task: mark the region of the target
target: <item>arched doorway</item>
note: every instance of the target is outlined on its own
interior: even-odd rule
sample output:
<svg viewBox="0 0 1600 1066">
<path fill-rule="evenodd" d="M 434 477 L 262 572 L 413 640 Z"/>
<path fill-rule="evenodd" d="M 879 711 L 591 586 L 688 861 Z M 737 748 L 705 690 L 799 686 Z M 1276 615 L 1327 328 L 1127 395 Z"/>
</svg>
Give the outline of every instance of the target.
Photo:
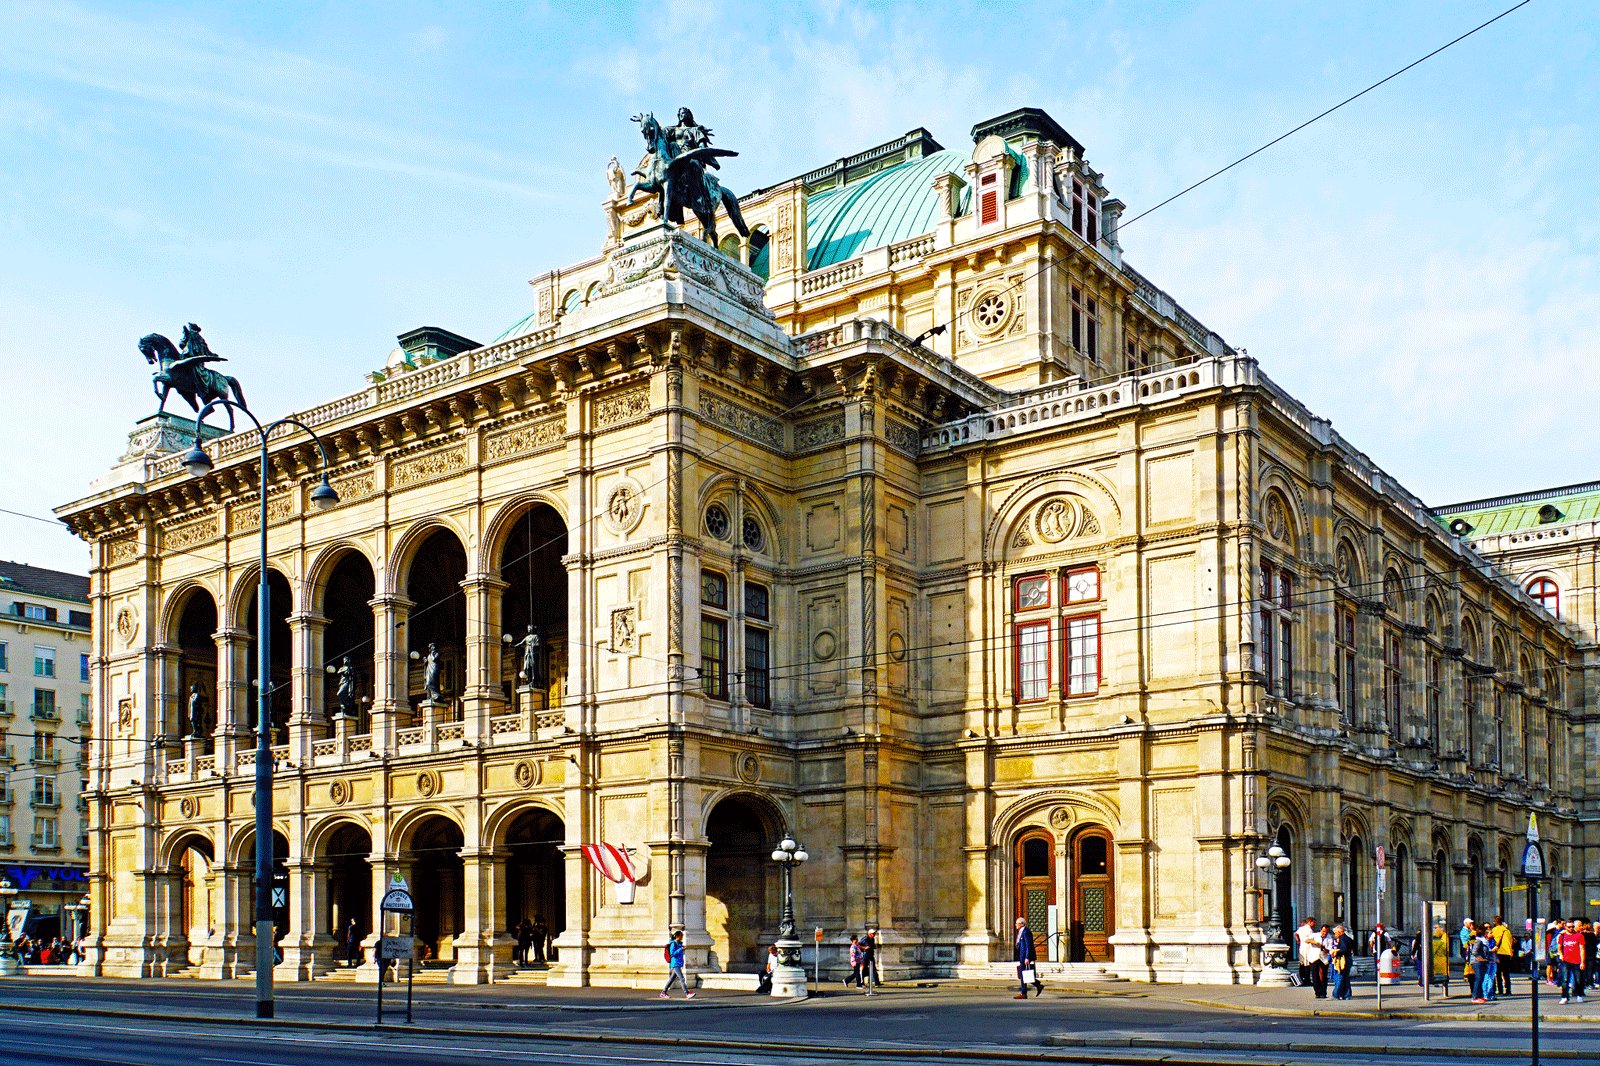
<svg viewBox="0 0 1600 1066">
<path fill-rule="evenodd" d="M 1056 944 L 1048 941 L 1050 909 L 1057 904 L 1055 865 L 1055 839 L 1047 830 L 1031 827 L 1019 835 L 1014 846 L 1013 862 L 1015 917 L 1025 919 L 1032 932 L 1041 958 L 1057 958 Z"/>
<path fill-rule="evenodd" d="M 1074 961 L 1106 961 L 1110 959 L 1109 939 L 1115 930 L 1113 875 L 1114 871 L 1110 832 L 1102 827 L 1090 827 L 1075 833 L 1071 843 L 1072 895 L 1071 922 Z"/>
<path fill-rule="evenodd" d="M 287 578 L 276 570 L 270 570 L 268 576 L 270 631 L 270 703 L 274 744 L 287 742 L 287 723 L 292 705 L 291 676 L 291 635 L 289 619 L 293 609 L 291 589 Z M 256 730 L 256 721 L 259 704 L 259 657 L 257 637 L 259 619 L 258 604 L 258 584 L 252 581 L 243 620 L 248 636 L 246 674 L 248 680 L 249 707 L 247 720 L 252 731 Z"/>
<path fill-rule="evenodd" d="M 407 571 L 406 594 L 412 603 L 407 624 L 407 649 L 415 656 L 410 661 L 407 695 L 415 708 L 424 698 L 425 664 L 430 645 L 436 647 L 440 663 L 440 687 L 446 700 L 453 702 L 462 692 L 465 667 L 466 629 L 466 599 L 462 583 L 466 575 L 466 553 L 459 540 L 448 530 L 434 529 L 419 546 Z"/>
<path fill-rule="evenodd" d="M 501 602 L 501 632 L 507 639 L 502 645 L 501 683 L 507 701 L 512 701 L 515 688 L 523 683 L 519 675 L 523 660 L 522 643 L 531 624 L 541 641 L 541 683 L 535 686 L 536 698 L 542 697 L 545 709 L 560 704 L 566 676 L 567 646 L 567 599 L 568 575 L 562 560 L 567 551 L 567 529 L 559 514 L 547 504 L 535 504 L 519 517 L 507 534 L 501 548 L 498 571 L 505 584 Z"/>
<path fill-rule="evenodd" d="M 552 941 L 564 931 L 566 922 L 565 858 L 561 849 L 566 840 L 563 820 L 550 811 L 535 807 L 520 813 L 506 830 L 505 847 L 509 854 L 506 873 L 506 910 L 503 916 L 504 929 L 512 933 L 524 919 L 536 927 L 542 925 Z M 535 943 L 528 953 L 527 962 L 536 963 L 546 959 L 545 944 Z"/>
<path fill-rule="evenodd" d="M 1463 917 L 1469 917 L 1481 925 L 1485 922 L 1487 916 L 1482 909 L 1484 902 L 1484 860 L 1481 844 L 1474 838 L 1468 846 L 1467 883 L 1467 913 Z"/>
<path fill-rule="evenodd" d="M 463 837 L 461 828 L 444 816 L 427 817 L 416 829 L 404 857 L 410 863 L 415 907 L 413 927 L 416 938 L 427 954 L 427 959 L 454 962 L 453 939 L 464 927 L 464 870 L 461 852 Z"/>
<path fill-rule="evenodd" d="M 1448 854 L 1445 848 L 1439 847 L 1435 851 L 1432 877 L 1433 887 L 1432 900 L 1444 902 L 1449 900 L 1448 889 Z"/>
<path fill-rule="evenodd" d="M 176 908 L 170 924 L 171 932 L 184 939 L 184 957 L 177 961 L 197 966 L 204 962 L 203 951 L 215 928 L 215 885 L 211 875 L 214 861 L 214 854 L 210 841 L 196 834 L 188 838 L 176 849 L 173 866 L 177 879 L 173 902 Z"/>
<path fill-rule="evenodd" d="M 1409 849 L 1403 843 L 1396 846 L 1392 867 L 1393 903 L 1394 926 L 1397 931 L 1405 931 L 1410 929 L 1409 871 L 1410 857 Z"/>
<path fill-rule="evenodd" d="M 323 636 L 324 691 L 323 705 L 330 719 L 339 714 L 337 669 L 348 656 L 355 688 L 357 713 L 356 733 L 370 733 L 370 715 L 374 678 L 375 624 L 371 603 L 375 593 L 375 578 L 371 565 L 358 551 L 343 552 L 329 573 L 322 592 L 321 612 L 328 620 Z"/>
<path fill-rule="evenodd" d="M 189 737 L 195 734 L 191 711 L 192 690 L 198 685 L 203 706 L 201 734 L 209 751 L 213 732 L 216 728 L 218 709 L 217 675 L 218 660 L 215 636 L 218 629 L 218 616 L 215 600 L 204 589 L 194 589 L 188 593 L 177 616 L 175 643 L 178 647 L 177 692 L 163 711 L 162 729 L 168 736 Z"/>
<path fill-rule="evenodd" d="M 1279 913 L 1279 926 L 1276 933 L 1278 943 L 1294 944 L 1293 936 L 1297 922 L 1291 871 L 1293 867 L 1292 861 L 1290 867 L 1276 867 L 1273 884 L 1274 898 Z M 1292 841 L 1292 832 L 1288 824 L 1280 824 L 1275 839 L 1276 844 L 1285 854 L 1293 858 Z"/>
<path fill-rule="evenodd" d="M 1361 871 L 1364 864 L 1364 848 L 1360 836 L 1352 836 L 1349 841 L 1346 858 L 1345 885 L 1345 902 L 1344 913 L 1337 916 L 1352 933 L 1367 913 L 1362 904 L 1361 885 Z"/>
<path fill-rule="evenodd" d="M 283 833 L 273 830 L 272 890 L 272 919 L 277 937 L 281 939 L 288 932 L 290 919 L 291 888 L 288 870 L 289 844 Z M 254 831 L 248 831 L 242 840 L 235 860 L 247 873 L 239 882 L 244 895 L 238 910 L 242 937 L 253 936 L 256 900 L 256 856 Z"/>
<path fill-rule="evenodd" d="M 706 923 L 711 940 L 711 965 L 726 971 L 756 972 L 761 962 L 758 953 L 769 926 L 775 923 L 778 907 L 769 901 L 776 893 L 777 882 L 770 856 L 781 831 L 755 804 L 738 796 L 722 799 L 712 810 L 707 820 Z"/>
<path fill-rule="evenodd" d="M 323 927 L 320 931 L 333 936 L 338 944 L 336 954 L 341 964 L 347 957 L 344 947 L 345 932 L 351 920 L 355 921 L 358 938 L 364 939 L 374 931 L 372 917 L 373 875 L 370 857 L 372 847 L 371 836 L 367 829 L 353 822 L 340 824 L 328 837 L 318 860 L 327 864 L 328 887 L 326 912 L 319 916 Z"/>
</svg>

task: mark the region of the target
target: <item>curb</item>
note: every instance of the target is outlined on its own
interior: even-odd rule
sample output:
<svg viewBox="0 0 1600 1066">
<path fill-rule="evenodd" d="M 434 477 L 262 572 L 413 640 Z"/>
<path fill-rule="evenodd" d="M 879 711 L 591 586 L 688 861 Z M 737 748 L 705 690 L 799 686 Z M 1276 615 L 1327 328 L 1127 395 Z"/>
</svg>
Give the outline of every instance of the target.
<svg viewBox="0 0 1600 1066">
<path fill-rule="evenodd" d="M 1345 1018 L 1375 1020 L 1404 1020 L 1437 1022 L 1460 1021 L 1492 1022 L 1527 1026 L 1530 1022 L 1530 1016 L 1511 1016 L 1478 1012 L 1448 1013 L 1426 1013 L 1417 1011 L 1385 1010 L 1381 1014 L 1375 1010 L 1324 1010 L 1251 1005 L 1210 1000 L 1184 998 L 1180 1001 L 1184 1004 L 1239 1013 L 1308 1018 Z M 1600 1025 L 1600 1017 L 1576 1017 L 1564 1014 L 1548 1014 L 1541 1012 L 1540 1023 Z"/>
<path fill-rule="evenodd" d="M 1345 1055 L 1412 1057 L 1422 1053 L 1430 1053 L 1432 1049 L 1406 1046 L 1337 1044 L 1298 1041 L 1251 1044 L 1210 1040 L 1193 1040 L 1137 1037 L 1108 1039 L 1097 1041 L 1075 1036 L 1050 1036 L 1046 1042 L 1052 1046 L 1096 1048 L 1111 1047 L 1145 1048 L 1153 1051 L 1168 1050 L 1184 1050 L 1261 1053 L 1281 1050 L 1294 1053 L 1316 1053 L 1320 1058 L 1333 1059 Z M 1525 1062 L 1529 1051 L 1519 1048 L 1491 1048 L 1467 1046 L 1450 1050 L 1450 1056 L 1472 1058 L 1515 1058 Z M 1589 1051 L 1541 1048 L 1541 1058 L 1592 1062 L 1595 1056 Z"/>
</svg>

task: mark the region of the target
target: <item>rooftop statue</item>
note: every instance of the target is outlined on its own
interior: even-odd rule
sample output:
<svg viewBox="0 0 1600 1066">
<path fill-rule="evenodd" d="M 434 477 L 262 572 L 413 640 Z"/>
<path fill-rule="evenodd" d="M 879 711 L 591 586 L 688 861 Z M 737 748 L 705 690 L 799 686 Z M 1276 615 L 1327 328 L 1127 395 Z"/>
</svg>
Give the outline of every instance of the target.
<svg viewBox="0 0 1600 1066">
<path fill-rule="evenodd" d="M 180 348 L 162 334 L 149 334 L 140 339 L 138 347 L 149 363 L 157 367 L 153 375 L 153 389 L 159 400 L 158 414 L 162 414 L 169 394 L 175 392 L 186 400 L 197 413 L 205 403 L 215 399 L 226 399 L 231 391 L 235 402 L 241 407 L 248 408 L 240 383 L 236 378 L 209 368 L 205 364 L 226 360 L 211 350 L 203 337 L 199 326 L 191 322 L 185 326 Z M 230 410 L 230 429 L 233 424 Z"/>
<path fill-rule="evenodd" d="M 715 214 L 719 206 L 725 208 L 736 230 L 743 236 L 748 236 L 749 230 L 742 217 L 736 196 L 722 186 L 710 169 L 720 169 L 718 158 L 736 156 L 737 152 L 711 147 L 711 130 L 696 123 L 689 108 L 679 108 L 677 124 L 663 128 L 651 112 L 634 116 L 647 145 L 647 152 L 634 172 L 638 179 L 628 193 L 629 200 L 638 190 L 653 193 L 657 196 L 656 216 L 676 225 L 683 225 L 685 207 L 698 218 L 707 239 L 716 244 Z"/>
</svg>

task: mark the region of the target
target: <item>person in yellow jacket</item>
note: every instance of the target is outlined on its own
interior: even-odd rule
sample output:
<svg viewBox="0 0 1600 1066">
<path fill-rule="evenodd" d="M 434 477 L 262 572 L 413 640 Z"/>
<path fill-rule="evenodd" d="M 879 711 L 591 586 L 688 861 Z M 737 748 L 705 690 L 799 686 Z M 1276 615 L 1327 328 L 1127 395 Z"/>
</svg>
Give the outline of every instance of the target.
<svg viewBox="0 0 1600 1066">
<path fill-rule="evenodd" d="M 1516 950 L 1515 938 L 1501 915 L 1496 914 L 1488 934 L 1494 942 L 1497 966 L 1495 978 L 1496 988 L 1492 991 L 1501 995 L 1511 995 L 1510 971 L 1515 958 Z"/>
<path fill-rule="evenodd" d="M 1443 921 L 1435 925 L 1431 942 L 1431 982 L 1443 982 L 1445 997 L 1449 996 L 1450 966 L 1450 939 L 1445 930 Z"/>
</svg>

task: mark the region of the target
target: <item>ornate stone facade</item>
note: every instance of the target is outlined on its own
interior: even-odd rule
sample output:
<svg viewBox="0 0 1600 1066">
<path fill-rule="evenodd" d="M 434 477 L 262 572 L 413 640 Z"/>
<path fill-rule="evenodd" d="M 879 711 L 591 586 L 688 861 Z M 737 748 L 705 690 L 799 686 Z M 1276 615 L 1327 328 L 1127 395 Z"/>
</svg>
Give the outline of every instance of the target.
<svg viewBox="0 0 1600 1066">
<path fill-rule="evenodd" d="M 1594 637 L 1550 618 L 1339 435 L 1122 260 L 1113 201 L 1068 134 L 1039 112 L 981 125 L 971 153 L 946 153 L 922 131 L 750 198 L 751 239 L 712 249 L 625 206 L 606 255 L 535 279 L 534 315 L 495 344 L 388 367 L 359 392 L 306 413 L 340 464 L 365 464 L 372 477 L 325 514 L 303 509 L 312 467 L 285 454 L 273 477 L 295 509 L 270 527 L 278 769 L 275 794 L 286 978 L 322 973 L 349 918 L 370 936 L 375 892 L 403 871 L 419 897 L 418 934 L 460 982 L 495 980 L 509 970 L 514 922 L 539 913 L 556 933 L 552 983 L 629 984 L 655 975 L 665 928 L 684 927 L 694 968 L 754 971 L 780 914 L 770 846 L 788 832 L 811 851 L 797 883 L 802 925 L 824 927 L 835 966 L 852 929 L 881 926 L 891 974 L 981 973 L 1008 956 L 1012 918 L 1032 918 L 1048 954 L 1143 980 L 1253 981 L 1266 937 L 1254 857 L 1279 840 L 1295 861 L 1279 887 L 1286 914 L 1371 923 L 1375 843 L 1393 856 L 1384 920 L 1414 928 L 1422 897 L 1520 918 L 1505 857 L 1535 809 L 1551 848 L 1558 901 L 1595 890 L 1595 761 L 1581 754 L 1595 705 L 1582 678 Z M 161 456 L 61 512 L 99 551 L 93 584 L 100 731 L 120 739 L 93 764 L 93 971 L 134 976 L 192 967 L 214 977 L 249 969 L 254 553 L 249 537 L 183 552 L 223 533 L 218 510 L 254 486 L 253 451 L 224 437 L 215 471 L 199 483 Z M 933 227 L 840 253 L 836 190 L 944 160 L 920 173 Z M 634 902 L 624 904 L 574 845 L 603 841 L 628 849 L 642 874 Z M 350 660 L 357 713 L 334 718 L 332 666 Z M 424 700 L 421 660 L 433 645 L 445 700 Z M 190 730 L 186 699 L 197 687 L 212 711 Z"/>
</svg>

